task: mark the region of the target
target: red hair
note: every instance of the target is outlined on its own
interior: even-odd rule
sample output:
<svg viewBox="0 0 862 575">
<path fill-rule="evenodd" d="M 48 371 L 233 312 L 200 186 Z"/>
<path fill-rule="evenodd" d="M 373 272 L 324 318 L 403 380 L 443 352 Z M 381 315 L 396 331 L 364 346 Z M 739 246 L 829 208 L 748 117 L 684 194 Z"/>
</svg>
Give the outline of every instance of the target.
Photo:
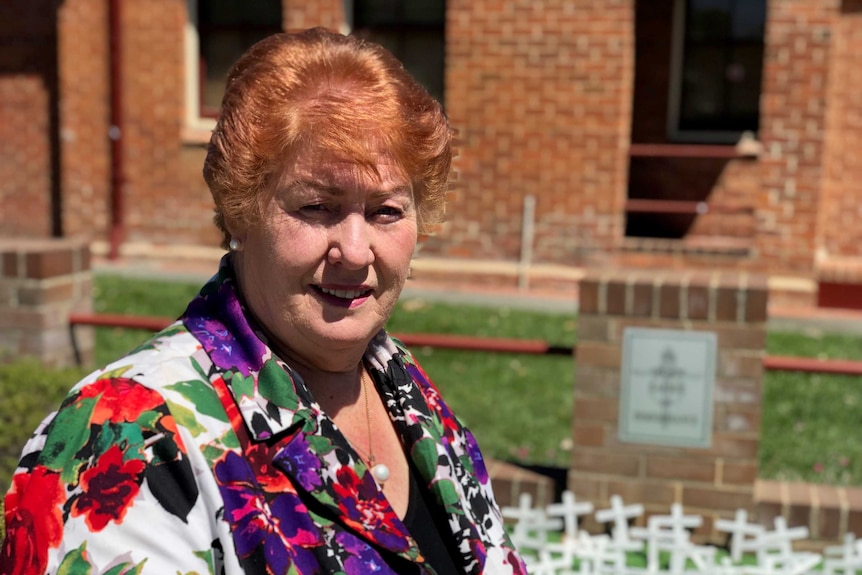
<svg viewBox="0 0 862 575">
<path fill-rule="evenodd" d="M 317 28 L 294 34 L 275 34 L 254 45 L 236 62 L 229 73 L 220 117 L 211 138 L 203 172 L 216 206 L 215 222 L 224 234 L 223 247 L 230 239 L 225 220 L 244 226 L 253 226 L 262 219 L 262 209 L 270 197 L 276 180 L 304 147 L 314 145 L 373 169 L 376 152 L 383 148 L 397 163 L 412 182 L 420 232 L 427 232 L 431 225 L 442 220 L 452 158 L 452 135 L 441 107 L 387 50 L 374 43 Z"/>
</svg>

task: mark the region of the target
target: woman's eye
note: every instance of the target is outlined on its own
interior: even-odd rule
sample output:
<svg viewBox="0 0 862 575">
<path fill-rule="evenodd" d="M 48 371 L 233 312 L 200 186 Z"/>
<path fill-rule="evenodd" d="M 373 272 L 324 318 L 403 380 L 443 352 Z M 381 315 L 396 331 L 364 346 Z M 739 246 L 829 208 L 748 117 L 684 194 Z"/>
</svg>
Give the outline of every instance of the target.
<svg viewBox="0 0 862 575">
<path fill-rule="evenodd" d="M 303 213 L 308 213 L 310 214 L 323 212 L 327 210 L 326 204 L 318 203 L 320 204 L 310 204 L 300 207 L 299 211 Z"/>
<path fill-rule="evenodd" d="M 403 216 L 403 211 L 399 208 L 392 206 L 382 206 L 373 212 L 373 217 L 381 218 L 390 221 L 396 219 L 398 219 Z"/>
</svg>

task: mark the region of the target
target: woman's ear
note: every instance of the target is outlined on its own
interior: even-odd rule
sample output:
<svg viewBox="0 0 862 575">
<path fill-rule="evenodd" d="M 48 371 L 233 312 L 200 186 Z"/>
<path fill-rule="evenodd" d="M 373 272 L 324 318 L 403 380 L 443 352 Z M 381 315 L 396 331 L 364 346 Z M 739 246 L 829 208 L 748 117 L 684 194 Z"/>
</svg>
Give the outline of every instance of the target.
<svg viewBox="0 0 862 575">
<path fill-rule="evenodd" d="M 228 243 L 228 247 L 231 252 L 235 252 L 242 251 L 246 237 L 246 228 L 237 224 L 237 222 L 228 218 L 224 218 L 224 226 L 227 231 L 229 236 Z"/>
</svg>

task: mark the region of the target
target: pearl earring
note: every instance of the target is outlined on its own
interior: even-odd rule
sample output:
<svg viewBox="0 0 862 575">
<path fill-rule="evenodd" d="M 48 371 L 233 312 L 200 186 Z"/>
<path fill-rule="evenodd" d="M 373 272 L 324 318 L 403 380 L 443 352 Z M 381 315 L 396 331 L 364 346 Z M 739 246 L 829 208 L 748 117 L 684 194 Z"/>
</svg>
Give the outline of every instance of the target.
<svg viewBox="0 0 862 575">
<path fill-rule="evenodd" d="M 228 245 L 230 250 L 230 251 L 235 252 L 240 251 L 242 246 L 241 241 L 235 238 L 231 238 Z"/>
</svg>

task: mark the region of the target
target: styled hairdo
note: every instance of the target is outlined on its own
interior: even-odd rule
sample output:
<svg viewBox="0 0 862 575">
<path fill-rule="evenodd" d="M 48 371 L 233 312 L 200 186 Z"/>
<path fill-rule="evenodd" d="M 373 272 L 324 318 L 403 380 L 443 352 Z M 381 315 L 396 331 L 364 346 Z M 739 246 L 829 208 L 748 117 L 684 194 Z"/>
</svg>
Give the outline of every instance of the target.
<svg viewBox="0 0 862 575">
<path fill-rule="evenodd" d="M 420 232 L 427 232 L 432 225 L 442 220 L 452 158 L 450 129 L 441 107 L 388 51 L 374 43 L 316 28 L 293 34 L 275 34 L 253 45 L 234 65 L 229 73 L 220 116 L 209 143 L 203 174 L 215 202 L 215 224 L 224 232 L 223 248 L 230 239 L 225 220 L 252 227 L 262 220 L 262 209 L 273 193 L 274 181 L 306 145 L 335 152 L 373 170 L 375 152 L 382 148 L 393 158 L 412 182 Z"/>
</svg>

